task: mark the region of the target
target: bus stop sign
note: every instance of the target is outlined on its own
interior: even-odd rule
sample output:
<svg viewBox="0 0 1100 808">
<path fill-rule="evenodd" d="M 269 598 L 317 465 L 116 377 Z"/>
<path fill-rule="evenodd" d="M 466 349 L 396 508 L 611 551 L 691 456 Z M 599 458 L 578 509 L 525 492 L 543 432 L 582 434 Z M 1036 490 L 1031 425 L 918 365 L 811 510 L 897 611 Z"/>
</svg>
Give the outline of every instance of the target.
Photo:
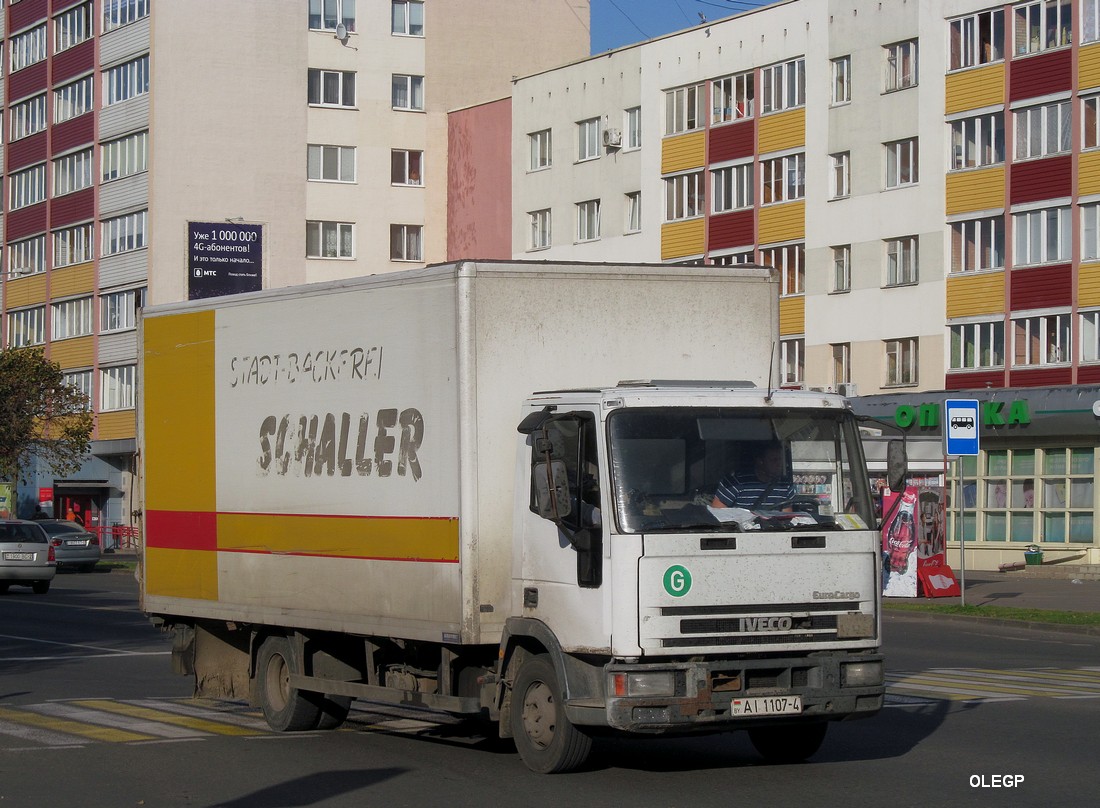
<svg viewBox="0 0 1100 808">
<path fill-rule="evenodd" d="M 976 456 L 979 452 L 979 402 L 975 400 L 955 400 L 949 399 L 944 402 L 945 415 L 944 422 L 945 454 L 949 456 Z"/>
</svg>

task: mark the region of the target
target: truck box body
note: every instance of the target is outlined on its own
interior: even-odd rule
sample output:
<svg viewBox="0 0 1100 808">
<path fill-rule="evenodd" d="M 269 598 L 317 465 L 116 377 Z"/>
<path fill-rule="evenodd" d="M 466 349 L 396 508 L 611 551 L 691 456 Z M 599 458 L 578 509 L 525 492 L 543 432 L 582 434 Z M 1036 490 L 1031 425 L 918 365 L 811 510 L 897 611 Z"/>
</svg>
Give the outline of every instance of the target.
<svg viewBox="0 0 1100 808">
<path fill-rule="evenodd" d="M 770 269 L 753 268 L 543 264 L 465 262 L 405 272 L 149 308 L 143 318 L 142 404 L 139 409 L 145 529 L 142 606 L 149 613 L 458 644 L 497 643 L 508 617 L 519 612 L 512 590 L 516 427 L 522 402 L 535 391 L 609 386 L 633 378 L 738 378 L 767 388 L 778 329 L 777 278 Z"/>
</svg>

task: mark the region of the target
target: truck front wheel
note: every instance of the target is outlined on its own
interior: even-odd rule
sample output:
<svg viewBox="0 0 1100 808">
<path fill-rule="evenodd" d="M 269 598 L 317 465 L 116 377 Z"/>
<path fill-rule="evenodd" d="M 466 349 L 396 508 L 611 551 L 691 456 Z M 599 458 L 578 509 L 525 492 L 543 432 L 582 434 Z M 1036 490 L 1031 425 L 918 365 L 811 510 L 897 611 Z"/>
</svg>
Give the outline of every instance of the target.
<svg viewBox="0 0 1100 808">
<path fill-rule="evenodd" d="M 527 659 L 522 665 L 514 682 L 510 722 L 513 736 L 518 751 L 525 764 L 533 771 L 546 774 L 571 771 L 581 765 L 590 753 L 592 740 L 569 721 L 565 714 L 562 692 L 554 667 L 546 654 Z"/>
<path fill-rule="evenodd" d="M 258 654 L 256 668 L 256 680 L 258 700 L 269 726 L 276 731 L 295 731 L 310 730 L 317 727 L 321 717 L 319 698 L 314 694 L 304 692 L 290 686 L 289 680 L 292 669 L 292 658 L 290 642 L 285 637 L 268 637 L 263 643 Z"/>
<path fill-rule="evenodd" d="M 794 763 L 804 761 L 818 751 L 824 740 L 828 725 L 824 721 L 810 723 L 769 727 L 759 727 L 748 730 L 750 740 L 757 751 L 768 763 Z"/>
</svg>

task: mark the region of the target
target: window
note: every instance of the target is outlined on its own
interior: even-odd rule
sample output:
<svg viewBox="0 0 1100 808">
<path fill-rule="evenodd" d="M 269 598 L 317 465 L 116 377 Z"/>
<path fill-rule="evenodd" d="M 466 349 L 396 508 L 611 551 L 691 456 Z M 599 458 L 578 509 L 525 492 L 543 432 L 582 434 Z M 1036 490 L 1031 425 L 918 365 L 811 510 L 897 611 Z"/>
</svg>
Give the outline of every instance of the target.
<svg viewBox="0 0 1100 808">
<path fill-rule="evenodd" d="M 954 19 L 949 22 L 950 56 L 949 67 L 953 70 L 972 67 L 1004 59 L 1003 45 L 1004 39 L 1004 10 L 999 8 Z"/>
<path fill-rule="evenodd" d="M 356 105 L 355 85 L 356 73 L 352 71 L 334 71 L 309 68 L 307 79 L 307 88 L 308 104 L 317 106 L 340 107 L 350 108 Z"/>
<path fill-rule="evenodd" d="M 851 102 L 851 59 L 850 54 L 831 60 L 832 86 L 831 103 L 835 105 Z"/>
<path fill-rule="evenodd" d="M 46 199 L 46 164 L 40 164 L 30 168 L 9 174 L 9 188 L 10 194 L 9 209 L 14 210 L 42 202 Z"/>
<path fill-rule="evenodd" d="M 581 161 L 598 158 L 599 154 L 600 124 L 599 118 L 593 118 L 577 122 L 578 142 L 577 160 Z"/>
<path fill-rule="evenodd" d="M 1071 36 L 1072 0 L 1035 0 L 1035 2 L 1021 3 L 1013 7 L 1013 20 L 1015 51 L 1017 55 L 1031 54 L 1048 49 L 1071 44 L 1072 40 Z"/>
<path fill-rule="evenodd" d="M 1100 41 L 1100 0 L 1082 0 L 1082 7 L 1083 18 L 1081 26 L 1081 41 L 1085 43 Z"/>
<path fill-rule="evenodd" d="M 144 304 L 145 288 L 141 288 L 116 291 L 101 294 L 100 301 L 100 332 L 112 332 L 132 329 L 136 327 L 136 315 L 138 311 Z"/>
<path fill-rule="evenodd" d="M 413 0 L 394 0 L 392 4 L 391 27 L 391 34 L 420 37 L 424 37 L 424 3 Z"/>
<path fill-rule="evenodd" d="M 107 256 L 142 249 L 146 246 L 146 224 L 147 212 L 144 210 L 102 221 L 102 255 Z"/>
<path fill-rule="evenodd" d="M 45 306 L 37 306 L 32 308 L 10 311 L 8 313 L 8 348 L 17 348 L 45 344 Z"/>
<path fill-rule="evenodd" d="M 1082 248 L 1081 261 L 1087 261 L 1100 260 L 1100 204 L 1091 203 L 1080 205 L 1081 216 Z"/>
<path fill-rule="evenodd" d="M 66 155 L 53 161 L 53 181 L 52 196 L 57 197 L 92 186 L 92 148 L 81 151 Z"/>
<path fill-rule="evenodd" d="M 93 79 L 90 75 L 54 90 L 54 123 L 60 123 L 92 111 L 93 103 Z"/>
<path fill-rule="evenodd" d="M 45 236 L 41 235 L 9 244 L 7 252 L 9 277 L 13 278 L 28 275 L 40 273 L 45 271 Z"/>
<path fill-rule="evenodd" d="M 951 227 L 951 257 L 950 272 L 957 273 L 1002 269 L 1005 265 L 1004 243 L 1005 231 L 1003 216 L 990 217 L 952 222 Z"/>
<path fill-rule="evenodd" d="M 53 231 L 53 249 L 52 254 L 53 266 L 57 268 L 91 261 L 94 257 L 93 240 L 94 228 L 91 222 L 84 224 Z"/>
<path fill-rule="evenodd" d="M 804 377 L 804 365 L 805 343 L 804 337 L 795 339 L 783 339 L 780 343 L 782 376 L 781 385 L 799 385 L 803 383 Z"/>
<path fill-rule="evenodd" d="M 148 132 L 142 131 L 103 144 L 101 148 L 102 180 L 104 182 L 147 171 L 147 148 Z"/>
<path fill-rule="evenodd" d="M 918 236 L 913 236 L 886 240 L 886 286 L 892 286 L 917 283 L 918 279 Z"/>
<path fill-rule="evenodd" d="M 951 170 L 956 170 L 993 165 L 1003 163 L 1005 154 L 1005 142 L 1004 121 L 1002 113 L 991 114 L 958 120 L 951 122 L 952 154 Z"/>
<path fill-rule="evenodd" d="M 108 69 L 104 74 L 104 105 L 107 106 L 148 93 L 149 85 L 149 58 L 147 54 L 134 60 Z"/>
<path fill-rule="evenodd" d="M 718 124 L 752 117 L 754 110 L 754 76 L 752 72 L 748 72 L 713 80 L 712 85 L 712 124 Z"/>
<path fill-rule="evenodd" d="M 713 213 L 719 213 L 752 207 L 754 200 L 754 167 L 752 162 L 711 170 L 713 205 Z"/>
<path fill-rule="evenodd" d="M 950 369 L 955 370 L 1004 367 L 1004 321 L 985 322 L 960 324 L 950 326 Z"/>
<path fill-rule="evenodd" d="M 104 0 L 103 7 L 103 32 L 105 33 L 148 16 L 149 12 L 150 0 Z"/>
<path fill-rule="evenodd" d="M 530 157 L 529 170 L 534 171 L 551 167 L 552 163 L 552 137 L 550 129 L 545 129 L 528 135 L 530 148 Z"/>
<path fill-rule="evenodd" d="M 46 95 L 42 94 L 10 106 L 10 140 L 14 141 L 45 130 L 46 126 Z"/>
<path fill-rule="evenodd" d="M 918 340 L 913 338 L 886 340 L 886 386 L 909 385 L 917 384 L 918 378 Z"/>
<path fill-rule="evenodd" d="M 675 221 L 704 215 L 704 189 L 703 172 L 694 172 L 665 178 L 665 221 Z"/>
<path fill-rule="evenodd" d="M 577 241 L 581 242 L 598 239 L 600 235 L 600 199 L 577 203 Z"/>
<path fill-rule="evenodd" d="M 135 407 L 135 385 L 136 365 L 126 365 L 102 369 L 100 376 L 101 384 L 100 411 L 106 411 L 128 409 Z"/>
<path fill-rule="evenodd" d="M 665 134 L 672 135 L 695 130 L 701 128 L 704 124 L 705 85 L 699 84 L 680 88 L 665 92 L 666 109 Z"/>
<path fill-rule="evenodd" d="M 82 393 L 85 398 L 84 410 L 89 412 L 92 408 L 92 382 L 93 376 L 91 370 L 83 370 L 81 371 L 70 371 L 62 373 L 62 382 L 68 386 Z"/>
<path fill-rule="evenodd" d="M 10 71 L 14 72 L 44 60 L 47 55 L 47 46 L 46 25 L 42 24 L 31 29 L 12 36 L 10 40 Z"/>
<path fill-rule="evenodd" d="M 391 184 L 400 185 L 423 186 L 423 152 L 418 150 L 396 150 L 391 150 Z"/>
<path fill-rule="evenodd" d="M 347 146 L 307 144 L 307 179 L 313 181 L 327 181 L 353 183 L 356 179 L 356 148 L 352 146 Z"/>
<path fill-rule="evenodd" d="M 1100 147 L 1100 96 L 1094 95 L 1082 98 L 1082 117 L 1083 125 L 1082 148 L 1086 149 Z"/>
<path fill-rule="evenodd" d="M 625 121 L 626 149 L 637 149 L 641 147 L 641 111 L 640 107 L 636 107 L 625 110 Z"/>
<path fill-rule="evenodd" d="M 831 169 L 831 176 L 830 188 L 831 198 L 835 199 L 850 196 L 850 168 L 849 164 L 850 152 L 842 152 L 830 155 Z"/>
<path fill-rule="evenodd" d="M 551 209 L 543 209 L 529 213 L 530 225 L 530 249 L 534 250 L 545 249 L 551 247 Z"/>
<path fill-rule="evenodd" d="M 331 221 L 306 221 L 307 235 L 306 254 L 307 258 L 314 258 L 345 259 L 354 257 L 354 224 Z"/>
<path fill-rule="evenodd" d="M 422 235 L 423 227 L 419 225 L 391 224 L 390 229 L 390 259 L 396 261 L 403 261 L 418 262 L 422 261 Z"/>
<path fill-rule="evenodd" d="M 308 19 L 308 26 L 310 30 L 318 30 L 335 31 L 338 25 L 343 24 L 348 32 L 354 32 L 356 28 L 356 0 L 309 0 Z"/>
<path fill-rule="evenodd" d="M 1016 318 L 1012 319 L 1013 349 L 1013 366 L 1034 366 L 1067 363 L 1071 361 L 1071 342 L 1070 335 L 1071 321 L 1069 312 Z"/>
<path fill-rule="evenodd" d="M 1100 311 L 1093 310 L 1080 313 L 1081 341 L 1081 347 L 1080 362 L 1100 362 Z"/>
<path fill-rule="evenodd" d="M 52 304 L 51 309 L 51 340 L 59 340 L 92 334 L 93 328 L 93 298 L 89 296 Z"/>
<path fill-rule="evenodd" d="M 770 113 L 805 105 L 805 59 L 798 59 L 763 68 L 761 72 L 762 82 L 762 113 Z"/>
<path fill-rule="evenodd" d="M 1032 210 L 1013 214 L 1014 242 L 1013 266 L 1020 266 L 1069 261 L 1071 254 L 1071 216 L 1069 206 Z"/>
<path fill-rule="evenodd" d="M 761 263 L 774 268 L 779 271 L 781 280 L 780 293 L 782 297 L 805 294 L 805 276 L 804 243 L 798 243 L 773 248 L 761 249 Z"/>
<path fill-rule="evenodd" d="M 834 386 L 851 382 L 851 348 L 850 343 L 831 344 L 832 383 Z"/>
<path fill-rule="evenodd" d="M 886 63 L 885 70 L 885 91 L 890 92 L 916 86 L 918 82 L 918 48 L 916 40 L 909 40 L 884 46 Z"/>
<path fill-rule="evenodd" d="M 396 110 L 417 111 L 424 111 L 424 76 L 393 74 L 392 79 L 392 88 L 391 92 L 392 108 Z"/>
<path fill-rule="evenodd" d="M 762 191 L 761 204 L 767 204 L 790 201 L 805 198 L 805 154 L 799 153 L 768 160 L 761 161 Z"/>
<path fill-rule="evenodd" d="M 59 53 L 89 39 L 93 36 L 92 18 L 92 2 L 87 2 L 60 13 L 54 19 L 54 52 Z"/>
<path fill-rule="evenodd" d="M 851 288 L 851 245 L 846 245 L 832 246 L 833 272 L 832 292 L 848 292 Z"/>
<path fill-rule="evenodd" d="M 884 144 L 886 155 L 886 167 L 885 188 L 890 189 L 918 183 L 918 138 L 911 138 Z"/>
<path fill-rule="evenodd" d="M 1071 133 L 1070 118 L 1070 101 L 1062 102 L 1026 108 L 1014 112 L 1015 128 L 1015 159 L 1020 160 L 1068 152 L 1070 148 Z"/>
<path fill-rule="evenodd" d="M 626 194 L 626 213 L 625 232 L 630 233 L 641 231 L 641 191 Z"/>
</svg>

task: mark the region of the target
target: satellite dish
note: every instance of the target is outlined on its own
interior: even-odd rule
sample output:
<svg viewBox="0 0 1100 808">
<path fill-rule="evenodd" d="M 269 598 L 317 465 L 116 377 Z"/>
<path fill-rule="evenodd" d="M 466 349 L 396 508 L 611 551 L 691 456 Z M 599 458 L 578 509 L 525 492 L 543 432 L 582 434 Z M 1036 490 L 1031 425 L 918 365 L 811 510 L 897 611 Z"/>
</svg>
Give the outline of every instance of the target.
<svg viewBox="0 0 1100 808">
<path fill-rule="evenodd" d="M 346 25 L 343 23 L 339 23 L 336 28 L 335 37 L 339 40 L 343 42 L 348 39 L 349 35 Z"/>
</svg>

